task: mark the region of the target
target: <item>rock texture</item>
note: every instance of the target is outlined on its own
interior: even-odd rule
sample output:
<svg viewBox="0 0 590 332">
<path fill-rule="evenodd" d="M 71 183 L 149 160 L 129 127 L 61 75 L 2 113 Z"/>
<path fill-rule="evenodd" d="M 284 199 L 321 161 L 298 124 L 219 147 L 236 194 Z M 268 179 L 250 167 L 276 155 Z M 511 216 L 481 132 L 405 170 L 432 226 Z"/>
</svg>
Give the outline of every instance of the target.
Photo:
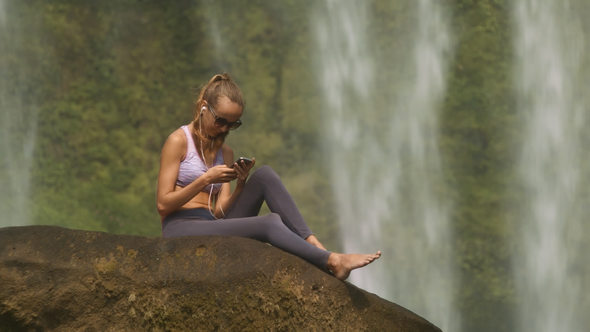
<svg viewBox="0 0 590 332">
<path fill-rule="evenodd" d="M 232 237 L 192 237 L 169 239 L 125 236 L 44 226 L 0 228 L 0 330 L 29 331 L 75 330 L 80 331 L 200 331 L 227 330 L 252 331 L 269 330 L 396 331 L 441 331 L 426 320 L 403 308 L 334 278 L 301 259 L 258 241 Z"/>
</svg>

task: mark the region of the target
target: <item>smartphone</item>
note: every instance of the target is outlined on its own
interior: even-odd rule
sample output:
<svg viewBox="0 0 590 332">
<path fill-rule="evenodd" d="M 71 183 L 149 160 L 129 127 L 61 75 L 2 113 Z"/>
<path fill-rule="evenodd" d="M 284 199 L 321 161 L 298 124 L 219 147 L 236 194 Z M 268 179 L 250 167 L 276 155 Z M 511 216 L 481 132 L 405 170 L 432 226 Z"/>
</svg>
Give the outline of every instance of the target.
<svg viewBox="0 0 590 332">
<path fill-rule="evenodd" d="M 244 163 L 244 166 L 246 166 L 252 163 L 252 160 L 249 158 L 244 157 L 240 157 L 229 167 L 233 168 L 235 163 L 239 163 L 237 164 L 241 165 L 240 161 Z"/>
</svg>

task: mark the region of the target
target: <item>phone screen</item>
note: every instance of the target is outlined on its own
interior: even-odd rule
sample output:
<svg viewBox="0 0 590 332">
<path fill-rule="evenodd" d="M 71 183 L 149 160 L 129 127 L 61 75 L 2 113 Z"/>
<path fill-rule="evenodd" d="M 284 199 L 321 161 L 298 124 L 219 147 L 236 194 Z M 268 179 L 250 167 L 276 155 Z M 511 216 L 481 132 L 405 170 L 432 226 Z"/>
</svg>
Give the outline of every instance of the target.
<svg viewBox="0 0 590 332">
<path fill-rule="evenodd" d="M 241 164 L 242 161 L 244 165 L 248 165 L 252 163 L 252 160 L 249 158 L 243 157 L 239 157 L 231 166 L 229 166 L 233 168 L 235 163 Z"/>
</svg>

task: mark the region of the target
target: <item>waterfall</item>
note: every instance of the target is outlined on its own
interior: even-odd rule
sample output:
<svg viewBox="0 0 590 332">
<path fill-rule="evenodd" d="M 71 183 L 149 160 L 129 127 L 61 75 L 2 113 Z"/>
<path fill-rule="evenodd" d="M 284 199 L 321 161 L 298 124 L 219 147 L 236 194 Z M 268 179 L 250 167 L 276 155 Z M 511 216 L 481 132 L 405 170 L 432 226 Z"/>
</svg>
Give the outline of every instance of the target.
<svg viewBox="0 0 590 332">
<path fill-rule="evenodd" d="M 343 1 L 325 0 L 312 17 L 317 48 L 318 74 L 325 102 L 323 114 L 325 153 L 328 158 L 344 252 L 372 252 L 380 248 L 384 254 L 378 262 L 353 272 L 350 279 L 353 283 L 410 309 L 448 331 L 458 331 L 460 327 L 459 317 L 453 298 L 455 283 L 452 253 L 452 232 L 449 217 L 451 205 L 443 197 L 442 167 L 438 147 L 438 113 L 445 91 L 445 76 L 451 45 L 449 24 L 440 3 L 430 0 L 411 1 L 416 18 L 407 21 L 414 25 L 405 29 L 414 33 L 404 46 L 410 50 L 403 58 L 394 56 L 377 62 L 370 26 L 373 22 L 367 1 Z M 401 69 L 384 78 L 392 67 Z"/>
<path fill-rule="evenodd" d="M 221 67 L 221 65 L 224 61 L 224 55 L 230 51 L 226 45 L 223 38 L 222 33 L 222 26 L 220 26 L 219 17 L 223 17 L 222 10 L 222 6 L 220 6 L 218 2 L 214 1 L 206 1 L 203 9 L 205 13 L 205 21 L 207 22 L 206 27 L 208 35 L 212 42 L 215 56 L 214 58 L 218 63 L 215 64 Z"/>
<path fill-rule="evenodd" d="M 582 7 L 571 1 L 543 0 L 539 1 L 519 0 L 514 7 L 516 65 L 516 82 L 518 89 L 519 110 L 523 121 L 523 139 L 520 148 L 518 171 L 525 198 L 519 213 L 521 223 L 517 239 L 521 252 L 515 259 L 515 275 L 521 331 L 582 331 L 589 326 L 587 295 L 590 291 L 588 283 L 582 276 L 588 275 L 588 260 L 583 253 L 584 235 L 589 213 L 588 184 L 587 161 L 590 156 L 583 142 L 588 142 L 586 114 L 588 110 L 585 95 L 590 78 L 584 71 L 584 57 L 588 50 L 585 44 L 587 38 L 583 26 L 584 15 L 579 12 Z"/>
<path fill-rule="evenodd" d="M 33 160 L 33 154 L 36 140 L 37 124 L 36 118 L 37 108 L 29 99 L 30 93 L 25 85 L 28 79 L 27 75 L 21 71 L 23 67 L 18 56 L 23 52 L 23 46 L 20 39 L 20 25 L 7 12 L 8 8 L 3 0 L 0 0 L 0 54 L 4 54 L 0 61 L 0 215 L 2 219 L 0 226 L 12 226 L 30 224 L 29 207 L 29 198 L 31 187 L 31 171 Z"/>
</svg>

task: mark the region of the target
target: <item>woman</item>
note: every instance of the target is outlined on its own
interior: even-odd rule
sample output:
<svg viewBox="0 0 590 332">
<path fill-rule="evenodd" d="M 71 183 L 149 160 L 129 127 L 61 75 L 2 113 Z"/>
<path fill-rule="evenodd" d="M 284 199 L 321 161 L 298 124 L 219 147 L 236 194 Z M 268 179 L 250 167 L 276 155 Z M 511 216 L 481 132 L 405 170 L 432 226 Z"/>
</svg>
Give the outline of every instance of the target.
<svg viewBox="0 0 590 332">
<path fill-rule="evenodd" d="M 234 162 L 233 150 L 223 142 L 230 131 L 240 126 L 244 103 L 240 89 L 227 74 L 214 76 L 202 89 L 198 97 L 193 121 L 173 132 L 166 141 L 162 150 L 157 192 L 157 207 L 162 219 L 162 232 L 164 237 L 211 235 L 241 236 L 263 241 L 303 258 L 322 269 L 327 270 L 341 280 L 346 279 L 351 270 L 364 266 L 380 257 L 381 251 L 374 254 L 340 254 L 327 251 L 306 224 L 290 195 L 275 172 L 268 166 L 261 167 L 248 178 L 255 161 L 248 164 Z M 264 216 L 257 216 L 264 200 L 272 213 Z M 230 183 L 234 179 L 237 183 L 232 193 Z"/>
</svg>

